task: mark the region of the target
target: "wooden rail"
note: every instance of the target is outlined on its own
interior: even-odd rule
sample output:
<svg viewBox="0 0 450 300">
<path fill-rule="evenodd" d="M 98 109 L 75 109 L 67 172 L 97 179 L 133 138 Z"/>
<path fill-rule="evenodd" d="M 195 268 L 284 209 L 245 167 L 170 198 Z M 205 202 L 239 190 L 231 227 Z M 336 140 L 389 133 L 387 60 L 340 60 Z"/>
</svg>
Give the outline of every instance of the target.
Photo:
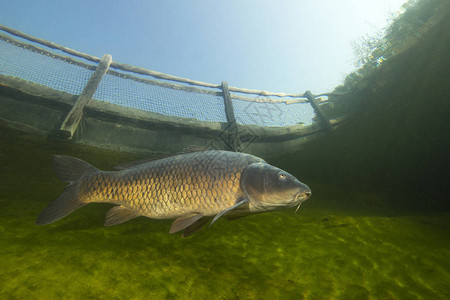
<svg viewBox="0 0 450 300">
<path fill-rule="evenodd" d="M 135 76 L 115 71 L 110 68 L 107 72 L 108 74 L 125 79 L 132 80 L 158 86 L 190 92 L 205 94 L 210 94 L 216 96 L 221 96 L 222 94 L 220 87 L 217 89 L 207 89 L 194 86 L 184 85 L 167 82 Z M 13 45 L 44 55 L 70 63 L 70 64 L 79 66 L 91 70 L 95 70 L 96 66 L 75 59 L 69 56 L 60 55 L 36 46 L 19 41 L 7 36 L 0 34 L 0 40 L 2 40 Z M 261 97 L 255 98 L 247 97 L 235 94 L 231 94 L 231 98 L 250 102 L 269 103 L 283 103 L 287 104 L 300 103 L 306 103 L 309 101 L 305 98 L 295 98 L 291 97 L 290 99 L 277 99 Z M 264 95 L 261 93 L 257 95 Z"/>
<path fill-rule="evenodd" d="M 316 101 L 315 98 L 309 90 L 305 92 L 305 95 L 308 99 L 311 105 L 315 111 L 321 121 L 325 123 L 328 126 L 326 127 L 332 128 L 332 125 L 329 120 L 325 115 L 323 111 L 319 105 Z"/>
<path fill-rule="evenodd" d="M 112 61 L 110 67 L 112 68 L 134 73 L 151 76 L 155 78 L 204 87 L 211 88 L 221 89 L 221 85 L 203 82 L 180 77 L 175 76 L 147 69 L 117 62 Z M 56 49 L 74 56 L 82 58 L 92 62 L 99 63 L 101 59 L 97 57 L 68 48 L 55 43 L 51 42 L 26 34 L 14 29 L 4 26 L 0 24 L 0 29 L 10 34 L 48 47 L 52 49 Z M 305 94 L 299 94 L 277 93 L 261 90 L 248 89 L 229 86 L 228 88 L 230 92 L 258 95 L 259 96 L 267 96 L 291 98 L 306 98 Z M 315 97 L 326 95 L 341 95 L 344 93 L 325 93 L 318 95 L 312 95 Z M 232 98 L 239 98 L 239 95 L 233 95 Z M 245 101 L 252 101 L 251 98 L 246 98 Z M 258 102 L 265 102 L 263 101 L 254 100 Z M 273 99 L 269 102 L 275 102 Z M 64 60 L 68 59 L 64 56 Z M 287 102 L 285 100 L 279 102 Z M 52 55 L 58 56 L 52 53 Z"/>
<path fill-rule="evenodd" d="M 240 151 L 241 147 L 237 123 L 235 117 L 231 97 L 228 86 L 227 82 L 223 81 L 221 85 L 222 87 L 224 101 L 226 117 L 227 117 L 228 124 L 223 133 L 222 138 L 227 146 L 232 150 L 236 152 Z"/>
<path fill-rule="evenodd" d="M 105 73 L 119 77 L 173 89 L 183 90 L 189 92 L 208 94 L 223 97 L 227 124 L 220 136 L 230 150 L 240 151 L 242 145 L 239 134 L 238 125 L 235 118 L 232 99 L 264 103 L 283 103 L 288 104 L 309 102 L 319 118 L 325 126 L 316 130 L 321 130 L 333 127 L 333 123 L 328 119 L 319 105 L 316 98 L 320 96 L 343 95 L 348 93 L 325 93 L 318 95 L 313 95 L 309 90 L 302 94 L 296 94 L 276 93 L 265 91 L 239 88 L 230 86 L 224 80 L 220 85 L 202 82 L 174 76 L 146 69 L 112 61 L 111 55 L 107 54 L 100 58 L 76 51 L 66 47 L 28 35 L 13 29 L 0 25 L 0 29 L 8 33 L 51 48 L 59 50 L 74 56 L 98 63 L 96 66 L 65 56 L 48 51 L 39 47 L 21 42 L 0 34 L 0 39 L 7 42 L 23 48 L 68 62 L 90 70 L 95 70 L 85 87 L 65 119 L 59 130 L 62 137 L 72 138 L 82 119 L 84 109 L 89 103 Z M 139 77 L 115 71 L 110 68 L 151 76 L 155 78 L 172 81 L 166 82 Z M 248 94 L 260 96 L 255 98 L 243 96 L 238 94 Z M 265 97 L 278 97 L 284 99 L 274 99 Z M 178 82 L 184 85 L 172 83 L 172 82 Z"/>
<path fill-rule="evenodd" d="M 88 104 L 95 92 L 100 82 L 104 75 L 107 71 L 112 61 L 112 56 L 106 53 L 101 60 L 95 71 L 91 76 L 83 91 L 79 96 L 76 102 L 68 114 L 60 129 L 60 133 L 67 138 L 72 138 L 81 120 L 83 113 L 84 107 Z"/>
</svg>

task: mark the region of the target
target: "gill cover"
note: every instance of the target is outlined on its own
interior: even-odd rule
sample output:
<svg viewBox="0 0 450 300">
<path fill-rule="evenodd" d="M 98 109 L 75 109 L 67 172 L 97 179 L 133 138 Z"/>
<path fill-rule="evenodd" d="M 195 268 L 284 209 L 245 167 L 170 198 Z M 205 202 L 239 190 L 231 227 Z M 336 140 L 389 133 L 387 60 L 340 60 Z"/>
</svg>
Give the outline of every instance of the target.
<svg viewBox="0 0 450 300">
<path fill-rule="evenodd" d="M 311 193 L 309 187 L 299 181 L 292 175 L 278 168 L 266 163 L 253 163 L 246 168 L 243 173 L 241 179 L 241 186 L 254 210 L 272 210 L 284 207 L 292 207 L 306 200 Z"/>
</svg>

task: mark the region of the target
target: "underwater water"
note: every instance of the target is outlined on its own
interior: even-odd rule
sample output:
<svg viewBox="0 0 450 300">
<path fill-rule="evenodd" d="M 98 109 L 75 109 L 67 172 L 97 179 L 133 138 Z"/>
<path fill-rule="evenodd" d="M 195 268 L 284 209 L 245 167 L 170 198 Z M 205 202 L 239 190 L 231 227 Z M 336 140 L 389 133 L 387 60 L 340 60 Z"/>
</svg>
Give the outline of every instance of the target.
<svg viewBox="0 0 450 300">
<path fill-rule="evenodd" d="M 168 234 L 172 220 L 154 220 L 142 217 L 113 227 L 103 227 L 105 213 L 113 205 L 91 204 L 50 225 L 37 227 L 34 223 L 38 214 L 61 193 L 65 185 L 53 173 L 52 154 L 65 154 L 79 157 L 102 169 L 110 169 L 118 163 L 138 158 L 128 154 L 103 151 L 68 143 L 57 142 L 0 126 L 0 156 L 1 160 L 0 201 L 0 299 L 450 299 L 450 212 L 403 211 L 383 204 L 383 196 L 342 189 L 323 182 L 307 182 L 314 194 L 295 215 L 294 209 L 250 216 L 232 221 L 221 219 L 212 226 L 204 228 L 190 238 L 182 238 L 177 234 Z M 298 175 L 296 170 L 287 169 L 291 174 Z M 363 203 L 357 207 L 348 203 Z"/>
</svg>

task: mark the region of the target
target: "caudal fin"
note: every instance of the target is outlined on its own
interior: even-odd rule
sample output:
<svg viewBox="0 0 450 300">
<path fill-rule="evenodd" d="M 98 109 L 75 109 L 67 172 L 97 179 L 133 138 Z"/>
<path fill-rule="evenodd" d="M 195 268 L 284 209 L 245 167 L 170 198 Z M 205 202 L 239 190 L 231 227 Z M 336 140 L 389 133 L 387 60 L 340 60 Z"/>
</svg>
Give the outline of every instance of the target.
<svg viewBox="0 0 450 300">
<path fill-rule="evenodd" d="M 55 173 L 60 180 L 64 182 L 77 182 L 84 174 L 100 171 L 88 163 L 80 159 L 74 157 L 62 155 L 54 155 L 53 160 Z"/>
<path fill-rule="evenodd" d="M 56 221 L 64 217 L 79 208 L 87 204 L 80 201 L 78 194 L 78 180 L 85 174 L 93 172 L 98 172 L 99 170 L 87 163 L 79 159 L 68 156 L 64 156 L 54 155 L 54 167 L 57 177 L 62 181 L 70 183 L 59 197 L 52 202 L 41 212 L 36 221 L 36 225 L 45 225 Z"/>
</svg>

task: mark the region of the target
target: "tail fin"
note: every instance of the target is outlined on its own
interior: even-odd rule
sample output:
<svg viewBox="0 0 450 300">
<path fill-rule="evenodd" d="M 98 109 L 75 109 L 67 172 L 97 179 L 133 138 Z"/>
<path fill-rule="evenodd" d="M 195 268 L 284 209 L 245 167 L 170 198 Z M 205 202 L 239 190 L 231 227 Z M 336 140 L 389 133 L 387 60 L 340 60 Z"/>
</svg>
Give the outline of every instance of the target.
<svg viewBox="0 0 450 300">
<path fill-rule="evenodd" d="M 64 190 L 62 194 L 45 208 L 38 217 L 36 221 L 36 225 L 45 225 L 56 221 L 64 217 L 79 208 L 87 204 L 81 202 L 78 196 L 78 182 L 81 177 L 87 173 L 98 172 L 99 170 L 91 165 L 79 159 L 68 156 L 62 156 L 54 155 L 54 167 L 57 177 L 64 182 L 71 182 Z"/>
<path fill-rule="evenodd" d="M 84 174 L 100 171 L 88 163 L 80 159 L 69 156 L 59 155 L 54 155 L 53 160 L 55 173 L 60 180 L 64 182 L 77 182 Z"/>
</svg>

